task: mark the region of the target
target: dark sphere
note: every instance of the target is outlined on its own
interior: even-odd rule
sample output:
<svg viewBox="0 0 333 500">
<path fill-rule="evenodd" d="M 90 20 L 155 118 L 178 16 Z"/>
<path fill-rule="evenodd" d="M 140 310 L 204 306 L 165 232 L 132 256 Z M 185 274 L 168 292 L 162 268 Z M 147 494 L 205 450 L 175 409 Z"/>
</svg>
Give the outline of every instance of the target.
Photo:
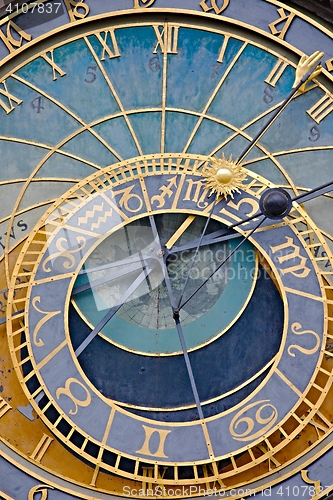
<svg viewBox="0 0 333 500">
<path fill-rule="evenodd" d="M 290 212 L 292 205 L 292 201 L 290 196 L 288 192 L 281 188 L 272 188 L 264 192 L 260 200 L 260 208 L 263 214 L 267 217 L 273 219 L 277 219 L 285 217 Z"/>
</svg>

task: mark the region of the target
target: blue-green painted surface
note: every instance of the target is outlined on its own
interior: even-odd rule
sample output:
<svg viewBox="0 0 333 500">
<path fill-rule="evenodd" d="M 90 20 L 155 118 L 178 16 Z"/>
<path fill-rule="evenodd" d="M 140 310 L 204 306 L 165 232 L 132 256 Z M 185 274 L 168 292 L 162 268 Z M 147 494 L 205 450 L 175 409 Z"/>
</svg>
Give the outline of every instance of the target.
<svg viewBox="0 0 333 500">
<path fill-rule="evenodd" d="M 256 262 L 255 251 L 251 243 L 247 242 L 242 247 L 223 268 L 223 274 L 220 279 L 216 280 L 216 276 L 198 295 L 195 301 L 189 302 L 181 313 L 181 317 L 187 348 L 194 349 L 210 341 L 229 329 L 252 295 L 253 280 L 255 276 Z M 168 299 L 163 301 L 166 290 L 164 283 L 159 282 L 158 286 L 153 289 L 151 295 L 156 295 L 158 289 L 159 297 L 156 301 L 156 308 L 160 309 L 156 319 L 160 316 L 161 327 L 152 328 L 143 316 L 152 314 L 150 293 L 139 299 L 130 296 L 126 303 L 126 307 L 132 307 L 125 320 L 122 306 L 117 315 L 103 328 L 102 333 L 115 344 L 129 350 L 151 354 L 167 353 L 172 354 L 181 350 L 179 339 L 172 320 L 169 328 L 162 324 L 166 315 L 171 318 L 172 312 Z M 215 260 L 212 260 L 213 251 L 206 247 L 202 248 L 197 256 L 200 262 L 205 264 L 200 268 L 195 265 L 184 296 L 185 300 L 223 260 L 222 255 L 227 255 L 240 243 L 238 238 L 227 243 L 218 245 L 218 250 L 214 249 Z M 116 292 L 111 280 L 109 292 L 102 289 L 101 294 L 89 290 L 76 296 L 76 303 L 86 318 L 92 325 L 96 326 L 112 306 L 114 302 L 106 304 L 103 298 L 103 292 L 108 297 Z M 169 274 L 175 297 L 179 297 L 183 288 L 193 254 L 186 253 L 177 260 L 171 262 L 169 266 Z M 86 276 L 79 276 L 74 288 L 87 280 Z M 197 308 L 198 300 L 202 307 L 202 315 Z M 109 258 L 106 253 L 104 262 L 109 262 Z M 110 249 L 114 238 L 110 236 Z M 188 313 L 192 319 L 188 320 Z M 207 301 L 209 294 L 211 298 Z"/>
</svg>

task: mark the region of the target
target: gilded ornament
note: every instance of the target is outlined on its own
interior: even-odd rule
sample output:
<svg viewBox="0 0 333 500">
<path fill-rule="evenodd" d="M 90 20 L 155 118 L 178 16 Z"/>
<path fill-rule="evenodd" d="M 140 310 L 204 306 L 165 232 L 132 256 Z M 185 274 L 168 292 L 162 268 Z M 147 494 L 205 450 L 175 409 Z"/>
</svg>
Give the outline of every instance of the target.
<svg viewBox="0 0 333 500">
<path fill-rule="evenodd" d="M 229 194 L 233 199 L 233 192 L 238 192 L 247 176 L 246 172 L 243 168 L 242 165 L 232 160 L 232 156 L 231 154 L 228 160 L 222 152 L 222 157 L 220 158 L 215 157 L 210 159 L 211 163 L 209 169 L 204 174 L 206 181 L 206 189 L 210 191 L 209 195 L 215 194 L 226 198 Z"/>
</svg>

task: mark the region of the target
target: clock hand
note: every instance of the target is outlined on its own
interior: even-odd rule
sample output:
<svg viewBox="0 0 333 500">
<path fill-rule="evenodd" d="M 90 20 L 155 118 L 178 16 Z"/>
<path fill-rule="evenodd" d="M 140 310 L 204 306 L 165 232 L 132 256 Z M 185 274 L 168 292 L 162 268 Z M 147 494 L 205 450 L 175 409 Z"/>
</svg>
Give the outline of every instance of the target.
<svg viewBox="0 0 333 500">
<path fill-rule="evenodd" d="M 265 215 L 256 226 L 251 230 L 247 236 L 243 238 L 241 242 L 230 252 L 227 256 L 216 268 L 196 289 L 185 301 L 181 303 L 179 307 L 174 311 L 174 316 L 179 314 L 180 311 L 193 297 L 214 275 L 232 256 L 248 239 L 263 223 L 267 218 Z"/>
<path fill-rule="evenodd" d="M 72 292 L 72 296 L 76 295 L 85 291 L 93 288 L 97 286 L 122 277 L 143 268 L 148 265 L 146 261 L 143 258 L 142 261 L 131 265 L 126 266 L 126 268 L 115 271 L 110 275 L 103 276 L 97 279 L 90 281 L 87 283 L 74 287 Z M 122 262 L 121 266 L 125 265 Z M 100 270 L 101 268 L 97 269 Z"/>
<path fill-rule="evenodd" d="M 234 249 L 219 265 L 210 275 L 206 280 L 202 282 L 186 301 L 180 304 L 174 314 L 179 314 L 179 312 L 189 301 L 226 262 L 267 218 L 276 219 L 281 219 L 288 215 L 292 207 L 292 201 L 303 202 L 308 201 L 333 190 L 333 180 L 308 192 L 297 196 L 292 199 L 288 193 L 283 188 L 272 188 L 263 193 L 260 199 L 260 204 L 261 212 L 258 213 L 252 218 L 264 215 L 264 216 L 259 223 Z M 237 224 L 239 225 L 244 224 L 244 219 Z"/>
<path fill-rule="evenodd" d="M 248 218 L 242 220 L 228 227 L 228 230 L 219 230 L 204 236 L 201 242 L 201 246 L 212 244 L 233 239 L 239 238 L 242 236 L 238 233 L 229 233 L 230 229 L 234 228 L 261 216 L 265 213 L 263 211 L 259 211 L 254 215 Z M 295 201 L 300 203 L 304 203 L 319 196 L 333 191 L 333 181 L 330 181 L 307 192 L 299 195 L 293 198 L 290 198 L 291 202 Z M 196 248 L 199 238 L 178 247 L 174 247 L 166 251 L 167 256 L 176 253 Z M 285 193 L 287 192 L 281 188 L 272 188 Z M 281 218 L 289 214 L 287 211 L 281 215 Z"/>
<path fill-rule="evenodd" d="M 190 381 L 191 386 L 200 420 L 204 420 L 204 417 L 194 377 L 192 367 L 190 362 L 185 340 L 185 339 L 180 321 L 179 314 L 175 316 L 174 311 L 175 313 L 176 308 L 175 301 L 171 285 L 170 279 L 168 274 L 166 261 L 160 240 L 155 221 L 154 217 L 150 214 L 149 218 L 155 241 L 155 242 L 159 244 L 160 260 L 168 294 L 172 310 L 173 310 L 173 316 L 184 356 L 186 366 Z"/>
<path fill-rule="evenodd" d="M 331 181 L 327 183 L 317 187 L 307 192 L 297 196 L 292 200 L 298 202 L 303 203 L 310 200 L 315 198 L 321 195 L 329 192 L 333 190 L 333 181 Z"/>
<path fill-rule="evenodd" d="M 288 105 L 291 101 L 297 92 L 307 81 L 312 74 L 316 76 L 321 72 L 317 68 L 318 63 L 324 54 L 323 52 L 317 51 L 310 56 L 303 55 L 300 60 L 296 70 L 295 80 L 291 91 L 285 100 L 281 105 L 274 113 L 268 121 L 252 140 L 237 159 L 236 163 L 240 164 L 243 160 L 258 142 L 270 126 Z"/>
<path fill-rule="evenodd" d="M 185 280 L 184 285 L 182 290 L 178 301 L 177 308 L 178 309 L 182 301 L 184 294 L 186 288 L 188 283 L 193 266 L 196 260 L 196 258 L 200 248 L 208 226 L 217 201 L 218 196 L 216 196 L 210 212 L 205 224 L 204 228 L 200 237 L 194 254 L 191 260 L 190 266 Z M 176 324 L 177 326 L 177 322 L 175 317 Z M 178 321 L 179 319 L 179 314 L 178 316 Z"/>
<path fill-rule="evenodd" d="M 220 230 L 208 234 L 204 236 L 201 242 L 201 246 L 203 246 L 220 242 L 227 241 L 233 239 L 239 238 L 241 237 L 240 233 L 235 232 L 230 234 L 225 230 Z M 166 255 L 167 256 L 184 251 L 196 248 L 200 239 L 198 238 L 178 247 L 173 247 L 170 251 L 168 250 L 165 251 Z"/>
<path fill-rule="evenodd" d="M 112 318 L 131 295 L 138 287 L 147 277 L 154 268 L 154 264 L 149 264 L 140 274 L 112 308 L 108 312 L 101 320 L 94 329 L 87 337 L 79 346 L 75 351 L 77 358 L 102 329 Z"/>
<path fill-rule="evenodd" d="M 100 271 L 106 269 L 111 269 L 116 267 L 128 265 L 137 262 L 142 262 L 142 259 L 150 259 L 152 255 L 144 255 L 136 254 L 132 256 L 121 260 L 100 265 L 92 268 L 88 268 L 82 269 L 79 273 L 79 275 L 86 274 L 97 271 Z M 149 251 L 149 247 L 140 252 L 144 252 L 145 250 Z"/>
</svg>

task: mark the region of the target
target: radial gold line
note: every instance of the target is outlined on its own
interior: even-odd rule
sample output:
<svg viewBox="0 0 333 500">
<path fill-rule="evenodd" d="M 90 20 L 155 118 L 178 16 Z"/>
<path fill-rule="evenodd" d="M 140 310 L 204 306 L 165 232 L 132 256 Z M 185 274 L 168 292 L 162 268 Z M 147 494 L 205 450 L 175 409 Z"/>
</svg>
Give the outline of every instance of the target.
<svg viewBox="0 0 333 500">
<path fill-rule="evenodd" d="M 222 85 L 233 68 L 248 44 L 248 42 L 244 42 L 244 43 L 241 47 L 221 78 L 207 102 L 205 106 L 201 116 L 195 126 L 183 151 L 184 155 L 187 151 L 205 116 L 209 108 L 216 96 Z"/>
<path fill-rule="evenodd" d="M 142 177 L 140 176 L 139 180 L 144 200 L 146 204 L 147 210 L 150 213 L 152 213 L 151 205 L 150 202 L 147 189 L 146 186 L 144 177 Z"/>
<path fill-rule="evenodd" d="M 97 459 L 97 464 L 101 463 L 104 450 L 104 447 L 108 438 L 111 427 L 114 417 L 115 413 L 115 409 L 110 409 L 110 413 L 106 427 L 101 444 L 103 446 L 100 446 Z M 97 478 L 100 469 L 100 465 L 96 465 L 93 476 L 90 485 L 95 487 Z"/>
<path fill-rule="evenodd" d="M 285 169 L 271 153 L 267 151 L 265 147 L 258 142 L 256 145 L 256 148 L 264 152 L 266 156 L 265 155 L 265 159 L 270 159 L 277 168 L 285 178 L 289 185 L 288 187 L 292 189 L 297 196 L 299 193 L 295 185 L 287 171 Z M 231 139 L 236 137 L 239 135 L 251 141 L 252 137 L 245 133 L 240 133 L 242 129 L 239 129 L 238 133 L 235 134 L 228 139 L 222 143 L 209 154 L 209 156 L 213 156 L 216 152 L 227 144 Z M 245 166 L 253 162 L 250 160 L 248 161 L 244 161 L 243 166 Z"/>
<path fill-rule="evenodd" d="M 181 192 L 185 182 L 185 177 L 183 174 L 180 178 L 180 182 L 177 189 L 175 193 L 174 200 L 172 204 L 172 209 L 178 208 L 177 207 L 178 203 Z M 178 165 L 177 165 L 178 167 L 180 166 Z"/>
<path fill-rule="evenodd" d="M 62 275 L 54 276 L 52 278 L 52 282 L 59 281 L 63 280 L 61 279 L 71 278 L 76 275 L 75 274 L 74 272 L 72 273 L 67 273 Z M 44 278 L 36 281 L 29 282 L 28 285 L 29 287 L 30 285 L 32 286 L 48 283 L 51 281 L 49 277 L 48 278 Z"/>
<path fill-rule="evenodd" d="M 209 156 L 213 156 L 218 150 L 225 146 L 230 142 L 242 132 L 243 132 L 249 127 L 278 108 L 282 103 L 284 101 L 281 101 L 281 102 L 273 106 L 264 112 L 259 115 L 258 115 L 250 121 L 241 127 L 237 128 L 233 127 L 231 127 L 235 129 L 235 133 L 233 134 L 224 141 L 216 148 L 209 154 Z"/>
<path fill-rule="evenodd" d="M 138 150 L 140 156 L 144 155 L 143 154 L 140 144 L 129 119 L 125 109 L 114 87 L 103 66 L 87 37 L 85 35 L 84 39 L 90 51 L 98 66 L 106 81 L 106 82 L 110 89 L 121 111 L 124 118 Z"/>
<path fill-rule="evenodd" d="M 51 223 L 58 227 L 63 228 L 67 230 L 69 229 L 76 233 L 83 234 L 97 238 L 100 236 L 99 234 L 92 231 L 87 230 L 79 228 L 74 226 L 68 225 L 66 223 L 66 227 L 64 228 L 64 226 L 60 223 L 53 222 Z"/>
<path fill-rule="evenodd" d="M 108 204 L 124 219 L 122 220 L 128 221 L 129 219 L 129 217 L 119 209 L 117 205 L 110 200 L 105 194 L 102 190 L 99 194 L 99 195 L 103 197 Z"/>
<path fill-rule="evenodd" d="M 44 144 L 45 143 L 38 143 L 31 141 L 14 137 L 10 137 L 0 136 L 0 140 L 3 140 L 9 142 L 21 143 L 27 145 L 29 145 L 35 147 L 39 147 L 43 149 L 52 150 L 53 148 L 52 146 Z M 102 167 L 94 163 L 75 155 L 68 152 L 63 151 L 59 150 L 57 153 L 74 159 L 86 164 L 99 170 L 102 168 Z"/>
<path fill-rule="evenodd" d="M 165 245 L 166 248 L 169 249 L 174 246 L 174 245 L 182 235 L 195 219 L 197 217 L 193 215 L 191 215 L 187 217 L 187 218 L 176 231 L 174 234 L 168 241 Z"/>
<path fill-rule="evenodd" d="M 34 90 L 56 105 L 83 126 L 83 130 L 87 130 L 99 140 L 119 161 L 123 160 L 121 156 L 101 137 L 100 138 L 99 134 L 92 129 L 90 124 L 85 123 L 81 118 L 69 110 L 68 108 L 45 92 L 40 89 L 17 75 L 13 74 L 11 77 L 19 81 L 23 84 Z"/>
<path fill-rule="evenodd" d="M 287 287 L 284 287 L 284 290 L 287 292 L 314 300 L 321 302 L 325 302 L 326 300 L 321 297 L 317 296 L 298 290 Z"/>
<path fill-rule="evenodd" d="M 207 448 L 210 458 L 213 459 L 215 458 L 212 446 L 212 443 L 210 438 L 208 429 L 205 421 L 203 420 L 202 419 L 201 424 L 204 436 L 206 443 Z"/>
<path fill-rule="evenodd" d="M 160 152 L 163 154 L 165 151 L 165 146 L 166 124 L 166 110 L 167 88 L 167 81 L 168 59 L 168 54 L 166 49 L 163 54 L 163 62 L 162 85 L 162 91 L 161 114 L 161 139 Z M 169 29 L 166 22 L 164 26 L 164 30 L 167 34 L 168 30 Z"/>
<path fill-rule="evenodd" d="M 11 277 L 9 271 L 10 267 L 9 262 L 10 234 L 13 227 L 13 223 L 16 215 L 17 210 L 28 188 L 31 181 L 47 161 L 57 150 L 69 141 L 71 137 L 77 135 L 77 131 L 62 140 L 61 142 L 54 146 L 38 164 L 35 168 L 31 173 L 26 182 L 22 188 L 15 202 L 9 221 L 7 234 L 5 242 L 5 246 L 6 250 L 4 254 L 5 268 L 5 275 L 8 288 L 10 283 Z M 35 87 L 30 85 L 31 89 Z M 38 91 L 40 89 L 34 88 Z"/>
<path fill-rule="evenodd" d="M 280 156 L 288 154 L 294 154 L 301 153 L 309 151 L 318 151 L 329 150 L 333 149 L 333 145 L 328 145 L 326 146 L 317 146 L 300 148 L 285 150 L 272 153 L 273 156 Z"/>
<path fill-rule="evenodd" d="M 36 366 L 36 370 L 40 371 L 39 370 L 44 366 L 59 352 L 67 345 L 67 341 L 66 339 L 52 351 Z"/>
<path fill-rule="evenodd" d="M 301 398 L 303 395 L 290 381 L 277 367 L 275 370 L 275 372 L 290 388 Z"/>
</svg>

